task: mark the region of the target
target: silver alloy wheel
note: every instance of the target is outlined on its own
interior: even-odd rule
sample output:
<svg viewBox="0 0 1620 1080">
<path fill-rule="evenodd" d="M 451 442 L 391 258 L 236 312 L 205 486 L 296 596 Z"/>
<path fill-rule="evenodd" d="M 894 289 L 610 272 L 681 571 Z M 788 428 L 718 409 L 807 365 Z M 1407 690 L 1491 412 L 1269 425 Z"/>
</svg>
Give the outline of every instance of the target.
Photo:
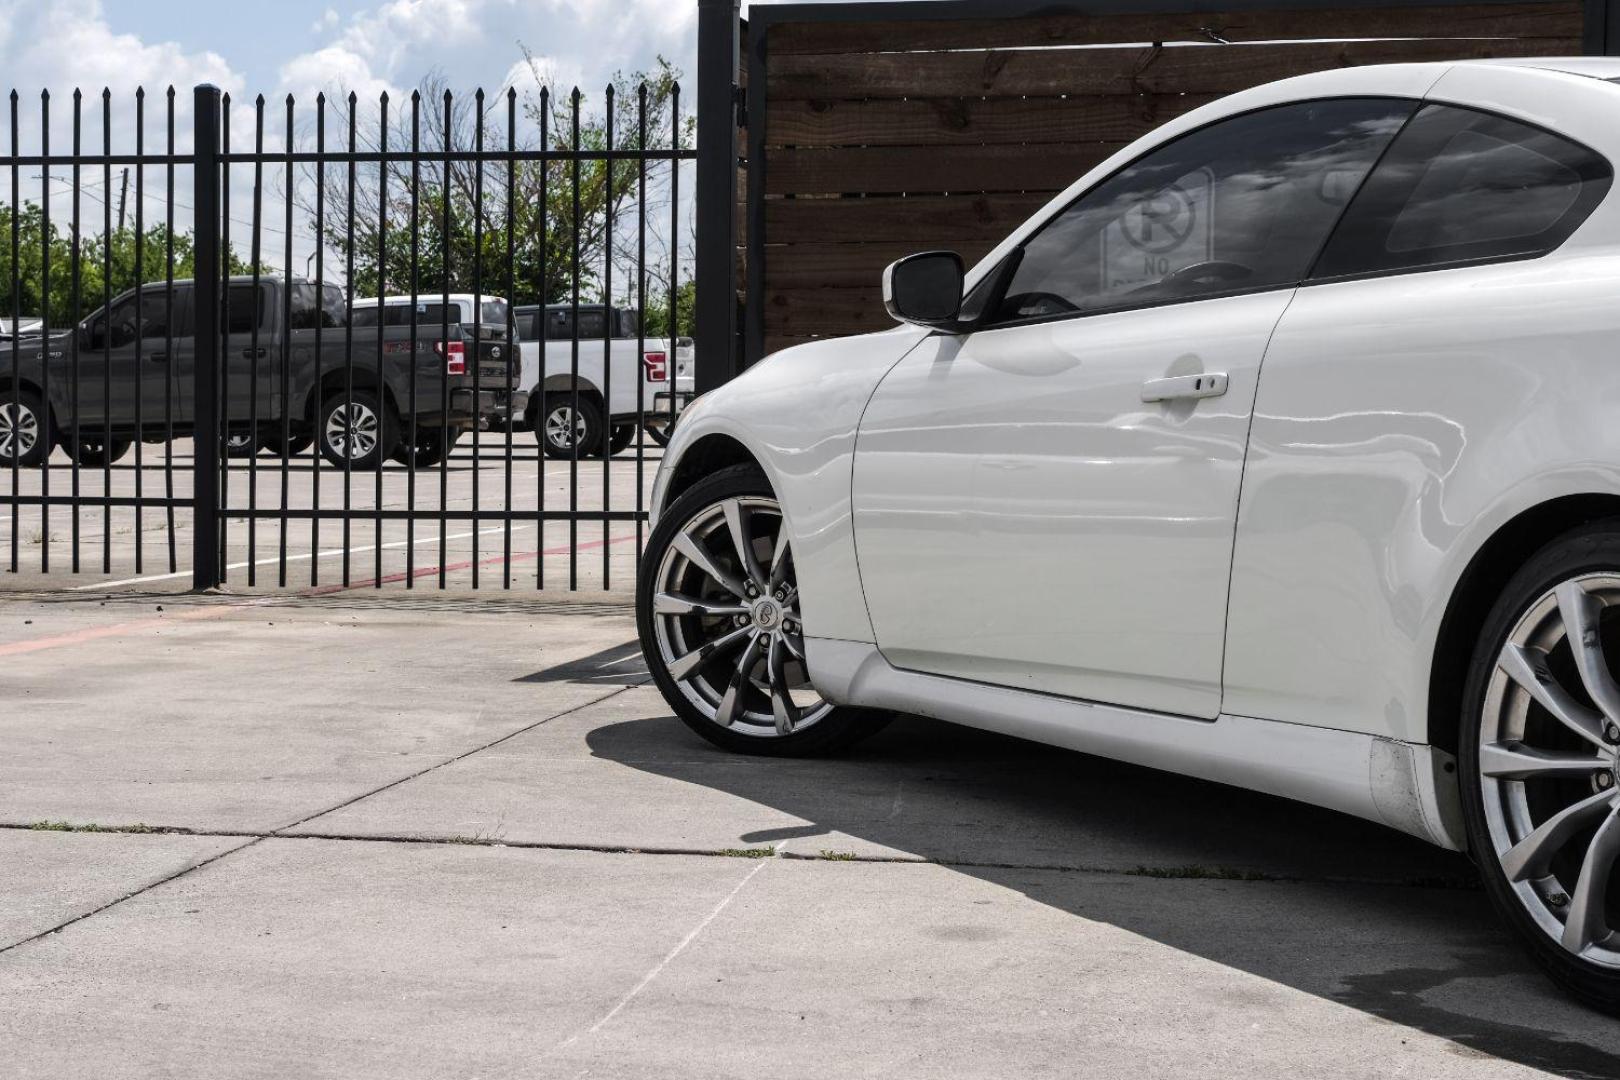
<svg viewBox="0 0 1620 1080">
<path fill-rule="evenodd" d="M 652 604 L 659 658 L 685 697 L 702 713 L 724 728 L 755 737 L 780 737 L 805 730 L 824 718 L 833 708 L 810 685 L 804 662 L 804 648 L 791 553 L 778 503 L 766 497 L 736 497 L 707 506 L 685 523 L 659 562 Z"/>
<path fill-rule="evenodd" d="M 575 411 L 570 405 L 560 405 L 549 412 L 545 421 L 545 433 L 548 440 L 559 449 L 569 450 L 582 441 L 586 434 L 586 422 L 583 416 Z M 572 436 L 569 435 L 572 426 Z"/>
<path fill-rule="evenodd" d="M 1535 602 L 1512 629 L 1487 686 L 1480 729 L 1479 768 L 1486 821 L 1498 860 L 1515 895 L 1538 926 L 1569 953 L 1604 967 L 1620 969 L 1620 907 L 1609 901 L 1608 886 L 1620 853 L 1620 690 L 1603 643 L 1620 631 L 1620 576 L 1586 575 L 1562 583 Z M 1612 607 L 1616 618 L 1603 618 Z"/>
<path fill-rule="evenodd" d="M 0 402 L 0 458 L 7 460 L 23 457 L 33 450 L 39 437 L 39 424 L 37 416 L 28 406 L 14 401 Z"/>
<path fill-rule="evenodd" d="M 346 405 L 341 404 L 330 412 L 326 425 L 326 436 L 329 445 L 339 456 L 355 459 L 364 458 L 373 452 L 378 445 L 380 424 L 377 416 L 365 403 L 351 402 Z"/>
</svg>

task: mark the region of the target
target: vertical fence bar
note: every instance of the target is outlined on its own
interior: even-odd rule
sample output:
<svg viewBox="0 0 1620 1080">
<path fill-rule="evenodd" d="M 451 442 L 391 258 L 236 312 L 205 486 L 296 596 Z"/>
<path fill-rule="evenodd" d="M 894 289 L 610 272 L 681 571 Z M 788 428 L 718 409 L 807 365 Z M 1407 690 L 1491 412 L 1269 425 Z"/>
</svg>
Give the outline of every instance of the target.
<svg viewBox="0 0 1620 1080">
<path fill-rule="evenodd" d="M 602 522 L 602 589 L 610 589 L 611 523 L 606 515 L 611 509 L 611 477 L 614 452 L 614 400 L 612 392 L 613 359 L 612 342 L 617 333 L 616 312 L 613 304 L 612 269 L 614 217 L 613 208 L 617 190 L 617 162 L 613 159 L 615 94 L 614 87 L 610 82 L 605 91 L 605 157 L 602 163 L 605 177 L 603 281 L 602 292 L 603 314 L 603 387 L 605 427 L 602 438 L 602 500 L 604 515 Z"/>
<path fill-rule="evenodd" d="M 737 129 L 734 107 L 739 71 L 739 0 L 700 0 L 698 23 L 697 149 L 695 282 L 695 354 L 703 359 L 694 373 L 695 393 L 704 393 L 734 378 L 738 372 L 737 279 Z M 764 122 L 762 106 L 749 122 Z M 671 340 L 670 369 L 675 369 L 674 344 Z M 749 86 L 752 92 L 763 93 L 763 84 Z"/>
<path fill-rule="evenodd" d="M 219 282 L 219 324 L 216 339 L 219 348 L 218 387 L 218 424 L 207 436 L 214 445 L 219 475 L 219 500 L 217 573 L 221 584 L 228 580 L 229 572 L 226 556 L 228 542 L 229 516 L 222 511 L 230 505 L 230 463 L 226 453 L 231 419 L 231 356 L 227 347 L 230 330 L 230 281 L 232 265 L 230 164 L 227 159 L 231 149 L 231 95 L 225 92 L 221 97 L 220 153 L 218 166 L 221 176 L 219 201 L 220 259 L 215 277 Z"/>
<path fill-rule="evenodd" d="M 73 446 L 79 442 L 80 388 L 81 371 L 79 322 L 82 318 L 82 275 L 81 166 L 79 161 L 82 151 L 82 92 L 76 88 L 73 95 L 72 146 L 74 161 L 71 172 L 71 300 L 74 328 L 69 341 L 71 385 L 69 389 L 71 438 Z M 80 546 L 81 542 L 81 479 L 77 454 L 70 454 L 72 523 L 71 528 L 72 541 L 71 568 L 74 575 L 81 572 Z"/>
<path fill-rule="evenodd" d="M 168 571 L 177 574 L 178 556 L 177 552 L 173 461 L 174 429 L 174 401 L 179 389 L 174 373 L 175 342 L 174 337 L 174 215 L 175 193 L 175 89 L 171 84 L 166 91 L 166 136 L 167 160 L 165 172 L 166 205 L 165 216 L 165 351 L 170 358 L 164 367 L 165 407 L 165 439 L 164 464 Z M 77 202 L 74 215 L 77 220 Z"/>
<path fill-rule="evenodd" d="M 218 504 L 217 373 L 220 362 L 220 260 L 219 241 L 220 181 L 218 161 L 222 95 L 217 87 L 203 84 L 194 90 L 194 148 L 195 278 L 194 291 L 196 358 L 194 367 L 193 588 L 208 589 L 218 585 Z"/>
<path fill-rule="evenodd" d="M 670 263 L 668 306 L 668 355 L 666 359 L 666 380 L 669 396 L 668 433 L 673 434 L 677 418 L 677 386 L 676 375 L 680 333 L 678 300 L 679 296 L 679 214 L 681 126 L 680 87 L 678 83 L 671 83 L 671 176 L 669 253 Z"/>
<path fill-rule="evenodd" d="M 440 192 L 442 269 L 441 288 L 440 362 L 437 375 L 441 391 L 439 423 L 444 426 L 450 414 L 448 359 L 449 355 L 449 303 L 450 281 L 453 270 L 453 242 L 451 202 L 453 135 L 453 96 L 447 89 L 443 96 L 443 167 Z M 439 516 L 437 584 L 442 591 L 446 585 L 447 543 L 448 465 L 447 455 L 441 455 L 438 465 L 439 479 Z"/>
<path fill-rule="evenodd" d="M 537 453 L 537 506 L 539 514 L 537 525 L 536 588 L 544 590 L 546 539 L 546 484 L 547 454 L 545 450 L 546 428 L 551 407 L 546 393 L 550 290 L 548 273 L 549 255 L 549 186 L 552 160 L 549 125 L 551 108 L 549 87 L 543 85 L 540 92 L 540 141 L 541 151 L 538 289 L 538 325 L 537 329 L 538 375 L 535 389 L 542 397 L 534 412 Z"/>
<path fill-rule="evenodd" d="M 311 588 L 319 585 L 321 484 L 321 463 L 327 444 L 325 405 L 324 350 L 325 297 L 323 288 L 317 291 L 317 312 L 313 354 L 314 362 L 313 388 L 310 415 L 313 439 L 311 457 L 312 493 L 310 583 Z M 316 203 L 315 222 L 316 242 L 315 259 L 316 281 L 324 284 L 325 208 L 325 148 L 326 98 L 323 91 L 316 97 Z"/>
<path fill-rule="evenodd" d="M 113 245 L 111 198 L 111 138 L 111 90 L 104 88 L 102 95 L 103 155 L 103 235 L 102 370 L 102 396 L 101 400 L 102 426 L 101 459 L 103 482 L 102 494 L 103 548 L 102 573 L 111 573 L 111 451 L 112 441 L 111 418 L 112 413 L 111 352 L 112 327 L 111 316 L 111 252 Z M 83 449 L 80 443 L 73 448 L 76 455 Z"/>
<path fill-rule="evenodd" d="M 253 322 L 250 332 L 249 355 L 249 432 L 246 447 L 249 477 L 248 552 L 248 583 L 251 588 L 257 584 L 257 466 L 259 433 L 260 313 L 264 108 L 264 97 L 260 93 L 255 100 L 254 131 L 254 148 L 250 254 L 252 283 L 250 301 Z M 283 276 L 283 295 L 290 295 L 292 283 L 290 267 Z"/>
<path fill-rule="evenodd" d="M 480 540 L 480 499 L 482 408 L 481 381 L 483 285 L 482 277 L 484 146 L 484 91 L 480 88 L 475 91 L 473 213 L 473 284 L 472 288 L 473 328 L 470 360 L 473 379 L 473 447 L 471 540 L 472 544 L 471 573 L 472 588 L 476 590 L 479 584 Z M 450 429 L 443 430 L 444 456 L 448 458 Z"/>
<path fill-rule="evenodd" d="M 646 223 L 648 130 L 646 113 L 648 86 L 644 80 L 638 88 L 637 113 L 637 145 L 640 152 L 637 159 L 638 186 L 636 284 L 637 312 L 636 390 L 637 394 L 635 563 L 639 568 L 643 546 L 645 494 L 644 482 L 646 427 L 646 410 L 645 393 L 647 378 L 645 363 L 646 347 L 645 335 L 646 295 L 648 280 L 646 269 Z M 673 366 L 675 359 L 673 351 L 666 356 L 666 365 Z"/>
<path fill-rule="evenodd" d="M 581 449 L 581 431 L 579 379 L 581 252 L 581 233 L 580 90 L 575 86 L 571 99 L 572 199 L 571 229 L 572 233 L 571 272 L 571 407 L 569 415 L 571 456 L 570 461 L 570 507 L 569 530 L 570 537 L 569 568 L 570 591 L 578 589 L 578 471 Z"/>
<path fill-rule="evenodd" d="M 24 424 L 21 395 L 20 336 L 16 331 L 21 309 L 19 268 L 20 262 L 20 173 L 18 161 L 21 155 L 18 118 L 19 96 L 16 90 L 10 92 L 10 138 L 12 162 L 10 168 L 10 311 L 12 320 L 11 361 L 10 467 L 13 494 L 20 493 L 20 465 Z M 20 500 L 14 497 L 11 505 L 10 572 L 19 572 Z M 49 467 L 48 458 L 43 467 Z"/>
<path fill-rule="evenodd" d="M 287 549 L 289 522 L 289 471 L 292 441 L 292 412 L 290 368 L 292 360 L 293 310 L 293 270 L 294 196 L 296 177 L 294 160 L 295 132 L 294 97 L 289 93 L 285 99 L 284 230 L 284 276 L 279 395 L 280 429 L 280 476 L 278 538 L 278 587 L 285 588 L 287 583 Z M 315 311 L 319 311 L 320 282 L 316 281 L 311 299 Z M 312 561 L 318 554 L 312 550 Z"/>
<path fill-rule="evenodd" d="M 356 154 L 356 119 L 357 95 L 352 91 L 348 96 L 347 137 L 348 161 L 346 196 L 347 200 L 345 234 L 346 264 L 346 280 L 349 286 L 346 291 L 343 419 L 344 423 L 343 516 L 342 528 L 343 542 L 341 582 L 346 589 L 351 583 L 352 472 L 356 448 L 360 443 L 354 399 L 353 304 L 355 213 L 355 192 L 357 179 Z M 377 416 L 378 438 L 382 439 L 382 416 Z M 378 317 L 380 335 L 383 311 L 379 304 Z"/>
<path fill-rule="evenodd" d="M 47 163 L 42 166 L 40 327 L 41 357 L 40 369 L 42 408 L 39 422 L 39 435 L 47 448 L 53 447 L 55 441 L 51 418 L 50 363 L 48 343 L 50 338 L 50 254 L 52 231 L 50 210 L 49 121 L 49 90 L 41 92 L 41 157 Z M 48 573 L 51 537 L 50 526 L 50 470 L 47 456 L 41 468 L 41 573 Z"/>
<path fill-rule="evenodd" d="M 378 247 L 376 291 L 379 305 L 375 361 L 379 408 L 386 414 L 388 381 L 385 368 L 383 302 L 388 293 L 387 278 L 388 136 L 388 95 L 385 90 L 379 97 L 379 136 L 382 159 L 379 164 Z M 385 444 L 378 459 L 374 480 L 374 588 L 381 589 L 383 584 L 383 528 L 384 478 L 383 465 L 387 458 Z M 407 462 L 415 456 L 414 442 L 406 447 Z M 388 435 L 380 415 L 379 437 Z"/>
<path fill-rule="evenodd" d="M 143 518 L 144 489 L 143 478 L 145 430 L 144 397 L 146 383 L 145 354 L 147 292 L 145 287 L 144 184 L 144 156 L 145 92 L 143 87 L 137 87 L 136 99 L 135 228 L 135 285 L 137 289 L 137 327 L 135 347 L 135 436 L 134 441 L 135 481 L 135 549 L 134 554 L 136 575 L 144 572 Z"/>
<path fill-rule="evenodd" d="M 507 93 L 507 163 L 505 214 L 507 323 L 505 337 L 506 375 L 506 435 L 504 483 L 504 504 L 506 511 L 503 524 L 503 589 L 511 589 L 513 486 L 513 456 L 517 418 L 514 411 L 516 380 L 514 366 L 521 372 L 521 348 L 514 339 L 516 298 L 515 257 L 515 162 L 516 90 L 509 87 Z"/>
<path fill-rule="evenodd" d="M 413 91 L 411 98 L 411 159 L 410 248 L 410 290 L 408 392 L 409 401 L 408 418 L 409 431 L 408 443 L 413 449 L 418 443 L 418 411 L 419 331 L 418 306 L 420 259 L 420 165 L 421 97 L 419 91 Z M 415 577 L 415 520 L 407 522 L 405 588 L 413 590 Z M 416 495 L 416 456 L 413 451 L 407 458 L 407 507 L 414 511 Z"/>
</svg>

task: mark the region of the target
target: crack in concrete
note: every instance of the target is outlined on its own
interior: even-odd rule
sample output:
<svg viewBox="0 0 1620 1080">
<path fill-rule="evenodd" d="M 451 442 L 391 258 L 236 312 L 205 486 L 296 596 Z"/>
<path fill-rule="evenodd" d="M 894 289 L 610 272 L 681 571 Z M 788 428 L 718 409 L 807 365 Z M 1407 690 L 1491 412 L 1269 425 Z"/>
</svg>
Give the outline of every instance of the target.
<svg viewBox="0 0 1620 1080">
<path fill-rule="evenodd" d="M 969 870 L 1039 871 L 1167 880 L 1209 880 L 1240 884 L 1318 884 L 1477 891 L 1477 879 L 1454 877 L 1374 878 L 1352 876 L 1275 874 L 1239 868 L 1212 866 L 1138 866 L 1126 868 L 1083 864 L 1001 862 L 839 852 L 832 856 L 815 853 L 797 853 L 779 849 L 774 856 L 789 861 L 826 862 L 939 867 Z M 358 834 L 337 832 L 290 832 L 284 831 L 333 811 L 329 810 L 275 830 L 219 830 L 177 826 L 112 826 L 0 822 L 0 831 L 92 832 L 106 834 L 148 835 L 161 834 L 203 837 L 296 840 L 507 848 L 517 850 L 580 852 L 597 854 L 759 859 L 750 849 L 624 845 L 472 838 L 401 833 Z M 397 781 L 340 805 L 347 805 L 405 781 Z"/>
</svg>

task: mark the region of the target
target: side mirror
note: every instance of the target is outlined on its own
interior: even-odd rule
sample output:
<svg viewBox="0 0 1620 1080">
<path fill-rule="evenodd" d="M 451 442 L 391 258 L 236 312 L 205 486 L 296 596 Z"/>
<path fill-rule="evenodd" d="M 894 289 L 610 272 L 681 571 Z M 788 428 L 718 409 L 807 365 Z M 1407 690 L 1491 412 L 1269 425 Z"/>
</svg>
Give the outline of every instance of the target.
<svg viewBox="0 0 1620 1080">
<path fill-rule="evenodd" d="M 885 270 L 883 280 L 883 298 L 888 313 L 898 321 L 936 329 L 948 329 L 956 324 L 962 305 L 965 271 L 960 255 L 950 251 L 936 251 L 917 254 L 898 260 Z"/>
</svg>

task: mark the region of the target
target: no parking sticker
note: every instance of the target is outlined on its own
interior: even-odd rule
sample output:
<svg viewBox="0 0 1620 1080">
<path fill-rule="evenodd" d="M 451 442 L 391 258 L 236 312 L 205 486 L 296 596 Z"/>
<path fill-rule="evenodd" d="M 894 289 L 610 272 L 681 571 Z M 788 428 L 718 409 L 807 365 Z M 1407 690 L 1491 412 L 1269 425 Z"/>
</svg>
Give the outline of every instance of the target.
<svg viewBox="0 0 1620 1080">
<path fill-rule="evenodd" d="M 1155 283 L 1178 269 L 1213 260 L 1213 175 L 1206 169 L 1197 170 L 1134 204 L 1102 231 L 1101 272 L 1105 293 L 1116 293 Z"/>
</svg>

